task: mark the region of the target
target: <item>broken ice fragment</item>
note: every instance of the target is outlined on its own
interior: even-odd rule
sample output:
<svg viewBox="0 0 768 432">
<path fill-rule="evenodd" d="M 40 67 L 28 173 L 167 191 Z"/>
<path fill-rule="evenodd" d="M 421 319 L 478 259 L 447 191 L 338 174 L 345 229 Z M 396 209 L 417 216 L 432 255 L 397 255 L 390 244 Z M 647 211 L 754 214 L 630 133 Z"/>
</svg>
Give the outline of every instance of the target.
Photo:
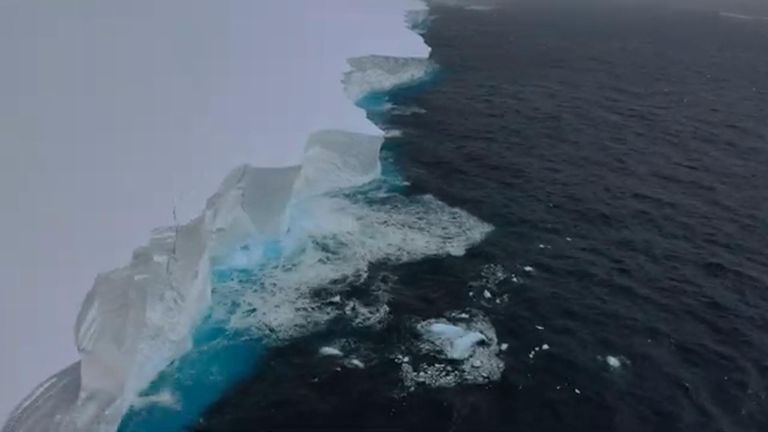
<svg viewBox="0 0 768 432">
<path fill-rule="evenodd" d="M 362 369 L 365 367 L 363 363 L 360 360 L 356 359 L 351 359 L 350 361 L 349 359 L 348 365 L 355 368 Z"/>
<path fill-rule="evenodd" d="M 617 368 L 621 367 L 621 360 L 618 358 L 610 355 L 605 357 L 605 359 L 609 366 L 613 368 Z"/>
<path fill-rule="evenodd" d="M 343 353 L 339 350 L 335 348 L 326 346 L 319 349 L 318 353 L 320 356 L 341 357 L 343 356 Z"/>
</svg>

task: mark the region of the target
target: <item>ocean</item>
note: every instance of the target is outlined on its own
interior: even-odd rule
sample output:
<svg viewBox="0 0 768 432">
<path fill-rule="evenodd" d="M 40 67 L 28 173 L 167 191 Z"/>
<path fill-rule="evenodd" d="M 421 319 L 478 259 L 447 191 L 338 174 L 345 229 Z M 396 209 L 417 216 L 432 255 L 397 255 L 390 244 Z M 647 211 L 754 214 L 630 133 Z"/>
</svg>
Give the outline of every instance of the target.
<svg viewBox="0 0 768 432">
<path fill-rule="evenodd" d="M 631 2 L 585 2 L 571 6 L 553 2 L 516 2 L 490 10 L 436 7 L 424 37 L 440 70 L 428 83 L 388 93 L 368 115 L 391 133 L 383 146 L 384 172 L 400 195 L 431 196 L 494 226 L 484 239 L 466 251 L 406 261 L 383 259 L 372 264 L 363 278 L 345 281 L 344 291 L 330 285 L 314 294 L 320 302 L 346 302 L 363 311 L 369 325 L 352 325 L 349 319 L 332 318 L 320 329 L 258 353 L 258 367 L 236 373 L 238 382 L 185 429 L 197 431 L 364 431 L 768 431 L 768 425 L 768 195 L 768 21 L 707 10 Z M 416 345 L 418 323 L 458 313 L 482 317 L 493 327 L 503 368 L 474 381 L 405 378 L 410 364 L 434 360 L 434 355 L 405 347 Z M 325 346 L 354 354 L 357 364 L 317 352 Z"/>
</svg>

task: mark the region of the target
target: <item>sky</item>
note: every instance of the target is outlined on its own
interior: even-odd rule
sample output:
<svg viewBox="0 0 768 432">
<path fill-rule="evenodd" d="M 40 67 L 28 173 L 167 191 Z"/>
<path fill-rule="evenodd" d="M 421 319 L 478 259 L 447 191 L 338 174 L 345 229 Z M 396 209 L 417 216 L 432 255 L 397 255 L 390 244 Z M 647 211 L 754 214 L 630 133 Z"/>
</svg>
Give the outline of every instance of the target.
<svg viewBox="0 0 768 432">
<path fill-rule="evenodd" d="M 300 163 L 304 141 L 311 131 L 329 127 L 376 134 L 378 130 L 345 97 L 340 82 L 347 58 L 370 53 L 425 57 L 427 49 L 418 37 L 403 26 L 403 9 L 420 5 L 416 0 L 273 0 L 256 2 L 248 0 L 79 0 L 71 3 L 54 0 L 0 0 L 0 219 L 0 364 L 0 421 L 38 383 L 77 359 L 73 336 L 75 315 L 96 274 L 128 263 L 131 251 L 147 241 L 152 228 L 173 223 L 174 207 L 181 222 L 196 216 L 228 171 L 243 162 L 258 166 L 286 166 Z"/>
</svg>

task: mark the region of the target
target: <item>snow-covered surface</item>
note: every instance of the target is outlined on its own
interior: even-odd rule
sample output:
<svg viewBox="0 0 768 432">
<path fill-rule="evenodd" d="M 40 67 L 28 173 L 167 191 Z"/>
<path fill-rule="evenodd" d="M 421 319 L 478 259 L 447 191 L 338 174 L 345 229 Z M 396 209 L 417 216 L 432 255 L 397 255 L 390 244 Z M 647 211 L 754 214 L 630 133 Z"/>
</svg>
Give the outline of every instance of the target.
<svg viewBox="0 0 768 432">
<path fill-rule="evenodd" d="M 269 236 L 281 231 L 291 177 L 312 174 L 292 167 L 312 158 L 324 159 L 304 145 L 313 132 L 325 129 L 381 134 L 348 99 L 340 82 L 350 59 L 370 54 L 423 58 L 429 50 L 404 24 L 404 11 L 422 5 L 412 1 L 342 0 L 293 0 L 268 2 L 181 0 L 161 2 L 88 2 L 76 8 L 50 0 L 33 0 L 0 4 L 0 52 L 6 66 L 0 86 L 0 197 L 5 204 L 1 227 L 7 246 L 0 249 L 4 287 L 0 304 L 3 327 L 0 343 L 10 349 L 1 366 L 0 417 L 45 375 L 75 359 L 70 329 L 77 307 L 96 273 L 126 262 L 130 250 L 152 227 L 181 222 L 180 228 L 157 232 L 148 246 L 135 252 L 129 266 L 99 276 L 78 317 L 77 344 L 83 360 L 65 369 L 16 411 L 6 430 L 52 430 L 49 424 L 80 394 L 81 407 L 73 423 L 89 431 L 92 418 L 119 419 L 125 404 L 114 402 L 137 391 L 169 360 L 188 347 L 188 333 L 210 296 L 206 275 L 209 255 L 221 253 L 249 235 Z M 333 188 L 374 175 L 364 157 L 344 162 L 346 177 L 331 180 Z M 200 217 L 205 200 L 228 171 L 242 163 L 290 168 L 263 171 L 243 166 L 230 175 Z M 318 191 L 296 187 L 309 195 Z"/>
</svg>

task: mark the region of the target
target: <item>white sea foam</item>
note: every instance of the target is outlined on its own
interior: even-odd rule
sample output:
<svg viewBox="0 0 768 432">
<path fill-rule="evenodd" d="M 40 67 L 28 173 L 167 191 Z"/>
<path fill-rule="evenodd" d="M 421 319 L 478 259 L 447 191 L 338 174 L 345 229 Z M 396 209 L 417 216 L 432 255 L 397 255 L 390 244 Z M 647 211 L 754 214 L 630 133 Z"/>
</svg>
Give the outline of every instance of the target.
<svg viewBox="0 0 768 432">
<path fill-rule="evenodd" d="M 402 262 L 449 253 L 459 254 L 482 239 L 491 230 L 490 226 L 461 210 L 449 207 L 430 195 L 408 198 L 392 194 L 379 202 L 358 202 L 353 197 L 337 196 L 320 196 L 294 205 L 292 220 L 283 242 L 284 257 L 260 269 L 255 280 L 246 284 L 235 282 L 225 290 L 232 303 L 219 305 L 223 311 L 236 310 L 229 320 L 232 327 L 270 336 L 277 341 L 301 335 L 313 330 L 338 314 L 340 310 L 319 304 L 311 295 L 314 288 L 330 285 L 343 286 L 348 282 L 363 280 L 367 275 L 368 265 L 375 262 Z"/>
</svg>

